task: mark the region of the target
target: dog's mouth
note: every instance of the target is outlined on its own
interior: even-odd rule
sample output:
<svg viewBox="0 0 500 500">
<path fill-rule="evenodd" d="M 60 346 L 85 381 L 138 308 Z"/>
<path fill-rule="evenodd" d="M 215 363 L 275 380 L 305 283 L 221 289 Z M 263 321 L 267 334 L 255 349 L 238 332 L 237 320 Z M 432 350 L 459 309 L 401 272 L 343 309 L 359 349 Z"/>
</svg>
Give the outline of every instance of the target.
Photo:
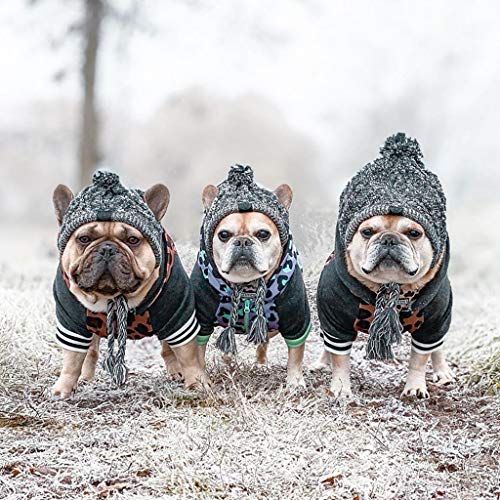
<svg viewBox="0 0 500 500">
<path fill-rule="evenodd" d="M 90 279 L 84 275 L 80 275 L 76 277 L 76 283 L 82 291 L 89 293 L 98 293 L 102 295 L 113 296 L 120 293 L 125 294 L 130 294 L 135 292 L 139 288 L 141 283 L 138 279 L 123 280 L 117 281 L 110 271 L 106 271 L 98 278 Z"/>
<path fill-rule="evenodd" d="M 138 290 L 142 282 L 135 274 L 131 264 L 126 256 L 120 252 L 113 253 L 113 255 L 103 255 L 97 252 L 92 252 L 81 264 L 73 276 L 76 283 L 83 292 L 90 293 L 96 293 L 106 296 L 114 296 L 118 294 L 131 294 Z"/>
<path fill-rule="evenodd" d="M 226 274 L 234 273 L 237 274 L 241 274 L 258 273 L 264 275 L 267 271 L 267 267 L 259 264 L 254 251 L 250 250 L 242 250 L 238 249 L 232 252 L 228 259 L 224 259 L 221 271 Z"/>
<path fill-rule="evenodd" d="M 384 272 L 387 271 L 401 270 L 410 276 L 414 276 L 418 273 L 419 267 L 413 256 L 413 252 L 404 245 L 398 245 L 388 248 L 384 248 L 379 245 L 374 245 L 369 250 L 366 262 L 360 267 L 365 274 L 369 275 L 376 270 Z"/>
</svg>

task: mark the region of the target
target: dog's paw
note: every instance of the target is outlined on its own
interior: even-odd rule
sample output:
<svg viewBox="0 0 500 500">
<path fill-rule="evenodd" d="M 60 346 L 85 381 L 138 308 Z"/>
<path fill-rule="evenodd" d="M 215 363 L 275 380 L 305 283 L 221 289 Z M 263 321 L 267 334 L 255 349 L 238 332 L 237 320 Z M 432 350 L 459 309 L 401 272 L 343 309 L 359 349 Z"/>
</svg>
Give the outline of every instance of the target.
<svg viewBox="0 0 500 500">
<path fill-rule="evenodd" d="M 199 390 L 206 390 L 211 388 L 212 383 L 208 375 L 205 371 L 196 371 L 187 372 L 184 381 L 184 386 L 186 389 Z"/>
<path fill-rule="evenodd" d="M 437 366 L 433 366 L 433 380 L 438 386 L 442 386 L 450 384 L 455 381 L 455 375 L 453 371 L 445 361 L 444 363 Z"/>
<path fill-rule="evenodd" d="M 267 356 L 256 356 L 255 363 L 255 365 L 260 367 L 264 367 L 268 366 L 268 360 Z"/>
<path fill-rule="evenodd" d="M 349 380 L 338 378 L 334 378 L 336 379 L 332 379 L 329 389 L 329 391 L 332 397 L 341 401 L 346 401 L 351 400 L 353 396 L 351 388 L 351 385 Z"/>
<path fill-rule="evenodd" d="M 409 380 L 407 381 L 403 390 L 401 394 L 401 398 L 407 398 L 428 399 L 430 396 L 426 384 L 425 379 L 423 380 Z"/>
<path fill-rule="evenodd" d="M 92 370 L 82 370 L 78 383 L 88 383 L 95 379 L 95 369 Z"/>
<path fill-rule="evenodd" d="M 63 378 L 59 378 L 52 388 L 51 393 L 53 398 L 67 399 L 71 397 L 75 391 L 77 386 L 77 383 L 67 380 Z"/>
<path fill-rule="evenodd" d="M 170 363 L 166 366 L 168 379 L 175 382 L 180 382 L 183 380 L 183 376 L 182 371 L 180 365 L 177 361 L 173 361 L 175 362 Z"/>
<path fill-rule="evenodd" d="M 328 368 L 332 365 L 331 364 L 329 357 L 325 357 L 323 355 L 310 365 L 309 369 L 312 371 L 317 371 Z"/>
<path fill-rule="evenodd" d="M 302 373 L 298 373 L 300 374 L 288 374 L 286 380 L 286 385 L 287 389 L 292 390 L 301 389 L 306 388 L 306 384 Z"/>
</svg>

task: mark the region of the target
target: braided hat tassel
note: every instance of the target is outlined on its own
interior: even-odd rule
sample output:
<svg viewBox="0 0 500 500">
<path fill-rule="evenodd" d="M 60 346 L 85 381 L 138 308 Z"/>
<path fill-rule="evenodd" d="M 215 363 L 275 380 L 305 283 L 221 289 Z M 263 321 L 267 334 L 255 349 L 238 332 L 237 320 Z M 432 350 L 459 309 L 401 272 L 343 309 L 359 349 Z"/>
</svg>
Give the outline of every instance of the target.
<svg viewBox="0 0 500 500">
<path fill-rule="evenodd" d="M 257 316 L 254 321 L 246 338 L 248 342 L 258 345 L 268 342 L 268 334 L 267 321 L 264 312 L 264 304 L 266 293 L 266 285 L 264 279 L 260 278 L 256 292 L 255 304 Z"/>
<path fill-rule="evenodd" d="M 105 370 L 112 376 L 114 383 L 118 386 L 122 386 L 127 380 L 128 370 L 125 364 L 125 357 L 127 334 L 127 328 L 128 306 L 127 302 L 124 296 L 120 295 L 116 299 L 108 301 L 107 322 L 107 332 L 108 350 L 104 365 Z M 114 350 L 115 332 L 115 323 L 117 328 L 117 351 Z"/>
<path fill-rule="evenodd" d="M 222 332 L 219 336 L 216 342 L 216 347 L 223 352 L 227 354 L 237 354 L 236 331 L 235 326 L 237 321 L 239 304 L 241 300 L 242 291 L 240 287 L 234 289 L 232 296 L 231 313 L 229 324 Z"/>
<path fill-rule="evenodd" d="M 381 286 L 377 294 L 374 314 L 374 318 L 371 324 L 368 332 L 369 336 L 366 348 L 366 358 L 381 360 L 394 359 L 394 354 L 392 348 L 392 344 L 401 342 L 403 328 L 399 318 L 399 314 L 396 308 L 400 294 L 401 289 L 398 283 L 392 282 Z"/>
</svg>

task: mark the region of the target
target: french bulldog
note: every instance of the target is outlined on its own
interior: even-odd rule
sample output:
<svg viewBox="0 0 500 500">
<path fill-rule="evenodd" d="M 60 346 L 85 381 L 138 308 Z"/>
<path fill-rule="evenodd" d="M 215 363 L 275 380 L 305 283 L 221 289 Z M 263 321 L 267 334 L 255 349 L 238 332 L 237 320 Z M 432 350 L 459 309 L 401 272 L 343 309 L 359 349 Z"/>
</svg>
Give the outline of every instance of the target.
<svg viewBox="0 0 500 500">
<path fill-rule="evenodd" d="M 449 247 L 445 223 L 445 200 L 438 179 L 422 165 L 419 144 L 401 133 L 387 140 L 381 151 L 382 157 L 359 172 L 348 185 L 342 194 L 337 227 L 336 248 L 323 270 L 318 287 L 318 309 L 325 349 L 315 367 L 331 365 L 333 370 L 330 390 L 337 397 L 348 398 L 352 395 L 350 377 L 350 349 L 358 331 L 369 333 L 368 347 L 376 330 L 375 323 L 380 313 L 378 334 L 385 336 L 391 328 L 412 334 L 412 345 L 408 375 L 402 393 L 406 397 L 429 398 L 425 375 L 427 362 L 432 359 L 435 382 L 444 385 L 453 381 L 454 375 L 447 363 L 441 348 L 450 323 L 452 299 L 451 290 L 447 275 Z M 432 193 L 427 183 L 432 183 Z"/>
<path fill-rule="evenodd" d="M 217 220 L 213 230 L 208 232 L 209 241 L 205 248 L 203 241 L 199 258 L 191 277 L 194 286 L 198 317 L 202 328 L 199 337 L 201 362 L 205 362 L 206 343 L 215 326 L 228 327 L 228 320 L 238 307 L 230 303 L 230 293 L 236 289 L 245 290 L 246 286 L 263 280 L 266 284 L 265 297 L 266 334 L 263 342 L 258 344 L 256 352 L 256 363 L 263 365 L 267 364 L 267 340 L 281 333 L 288 345 L 287 386 L 294 387 L 305 385 L 302 368 L 305 340 L 310 329 L 310 316 L 304 284 L 296 250 L 288 233 L 288 212 L 293 198 L 292 189 L 284 183 L 271 192 L 253 183 L 253 171 L 248 167 L 233 166 L 227 180 L 221 186 L 208 185 L 203 189 L 202 200 L 205 211 L 205 222 L 222 209 L 230 213 Z M 237 333 L 248 333 L 250 320 L 259 307 L 253 297 L 239 304 L 239 316 L 235 325 Z M 283 230 L 282 219 L 274 214 L 278 210 L 286 210 L 286 230 Z M 226 209 L 225 196 L 235 205 L 231 210 Z M 260 203 L 262 195 L 270 200 L 264 205 Z M 281 229 L 276 224 L 278 219 Z"/>
<path fill-rule="evenodd" d="M 137 227 L 128 223 L 112 220 L 115 216 L 104 210 L 104 221 L 102 211 L 108 202 L 113 204 L 115 197 L 108 187 L 97 188 L 95 179 L 94 186 L 86 189 L 99 189 L 95 197 L 102 205 L 94 220 L 77 226 L 65 242 L 54 287 L 57 319 L 57 339 L 63 350 L 63 366 L 59 377 L 52 390 L 53 395 L 68 399 L 75 390 L 79 381 L 93 380 L 98 359 L 100 338 L 109 335 L 106 327 L 108 307 L 111 301 L 120 296 L 125 298 L 129 311 L 126 317 L 128 337 L 133 339 L 156 335 L 161 340 L 161 354 L 170 377 L 178 380 L 183 376 L 186 388 L 206 383 L 208 379 L 198 359 L 195 335 L 199 329 L 194 313 L 194 300 L 189 282 L 170 237 L 166 233 L 158 235 L 162 244 L 161 257 L 155 256 L 151 243 Z M 125 199 L 132 198 L 135 203 L 144 203 L 143 210 L 148 212 L 161 233 L 160 221 L 166 212 L 170 197 L 167 186 L 156 184 L 144 192 L 141 199 L 136 199 L 138 191 L 125 189 L 114 176 L 111 180 L 117 193 Z M 58 185 L 53 194 L 54 209 L 61 229 L 79 215 L 78 199 L 67 186 Z M 84 210 L 87 206 L 83 199 L 81 206 Z M 132 213 L 131 221 L 139 215 Z M 70 209 L 73 203 L 77 209 Z"/>
</svg>

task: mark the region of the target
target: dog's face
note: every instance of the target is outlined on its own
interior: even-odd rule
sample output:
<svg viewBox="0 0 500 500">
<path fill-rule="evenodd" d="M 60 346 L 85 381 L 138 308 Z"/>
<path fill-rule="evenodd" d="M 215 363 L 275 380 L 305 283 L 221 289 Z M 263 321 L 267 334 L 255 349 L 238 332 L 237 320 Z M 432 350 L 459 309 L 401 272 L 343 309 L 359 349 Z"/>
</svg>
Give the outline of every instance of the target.
<svg viewBox="0 0 500 500">
<path fill-rule="evenodd" d="M 360 280 L 379 284 L 393 282 L 404 284 L 418 283 L 429 271 L 433 258 L 433 251 L 430 241 L 421 225 L 410 219 L 399 215 L 384 215 L 373 217 L 364 221 L 359 227 L 351 242 L 348 246 L 346 254 L 349 272 Z"/>
<path fill-rule="evenodd" d="M 272 275 L 279 264 L 282 254 L 282 248 L 278 229 L 272 220 L 267 216 L 258 212 L 232 213 L 222 219 L 215 230 L 212 243 L 214 261 L 220 274 L 227 280 L 233 283 L 246 283 L 262 277 L 266 278 Z M 281 185 L 274 192 L 288 211 L 292 199 L 292 189 L 287 185 Z M 209 185 L 205 188 L 202 197 L 205 208 L 209 207 L 217 195 L 217 187 Z"/>
<path fill-rule="evenodd" d="M 101 309 L 107 300 L 122 294 L 131 299 L 144 297 L 158 276 L 155 257 L 150 244 L 140 231 L 125 223 L 104 221 L 87 223 L 76 229 L 69 239 L 61 258 L 61 267 L 70 280 L 70 291 L 87 307 L 93 310 Z M 158 184 L 146 191 L 143 197 L 159 221 L 168 207 L 169 195 L 167 187 Z M 64 186 L 59 186 L 54 193 L 54 205 L 60 223 L 73 196 L 70 190 Z"/>
</svg>

